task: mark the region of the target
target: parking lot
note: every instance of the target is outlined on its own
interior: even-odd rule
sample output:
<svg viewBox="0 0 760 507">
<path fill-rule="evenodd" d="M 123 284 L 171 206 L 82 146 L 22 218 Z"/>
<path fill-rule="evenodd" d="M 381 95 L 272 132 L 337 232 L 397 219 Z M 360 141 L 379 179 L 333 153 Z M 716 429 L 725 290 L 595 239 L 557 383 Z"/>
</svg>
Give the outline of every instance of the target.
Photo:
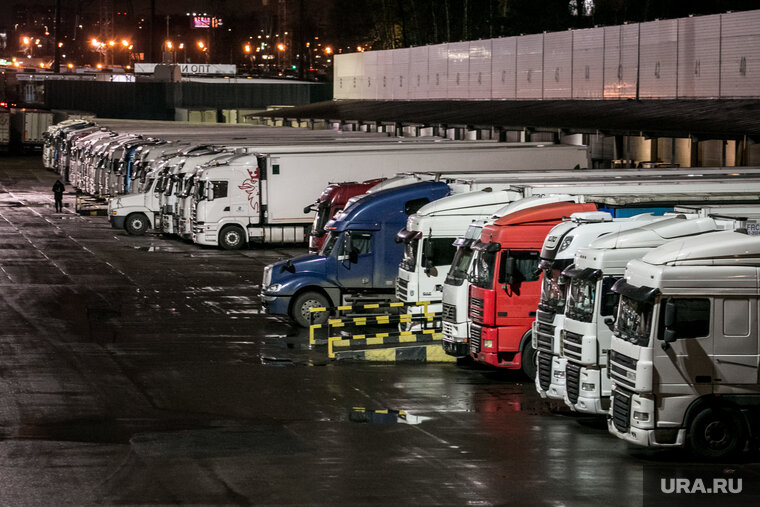
<svg viewBox="0 0 760 507">
<path fill-rule="evenodd" d="M 719 471 L 743 478 L 746 491 L 760 482 L 760 466 L 754 453 L 744 463 L 715 465 L 695 464 L 683 453 L 634 449 L 607 433 L 606 423 L 553 409 L 536 394 L 534 384 L 518 374 L 454 364 L 397 363 L 388 365 L 329 361 L 325 349 L 308 347 L 308 332 L 262 313 L 257 293 L 264 268 L 270 262 L 304 252 L 302 248 L 254 248 L 231 252 L 207 248 L 152 234 L 136 238 L 109 227 L 106 217 L 80 216 L 74 212 L 74 194 L 66 192 L 64 213 L 54 214 L 51 188 L 56 178 L 36 157 L 0 157 L 0 445 L 1 505 L 194 503 L 199 504 L 496 504 L 533 505 L 642 504 L 646 477 L 677 477 L 681 474 Z M 670 504 L 695 504 L 688 494 L 668 499 Z"/>
</svg>

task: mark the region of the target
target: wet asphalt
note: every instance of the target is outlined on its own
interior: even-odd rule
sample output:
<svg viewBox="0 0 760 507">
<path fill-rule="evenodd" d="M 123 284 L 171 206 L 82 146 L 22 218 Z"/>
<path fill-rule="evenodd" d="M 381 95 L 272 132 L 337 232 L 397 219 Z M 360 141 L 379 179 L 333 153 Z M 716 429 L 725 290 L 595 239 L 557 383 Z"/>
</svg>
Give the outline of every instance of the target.
<svg viewBox="0 0 760 507">
<path fill-rule="evenodd" d="M 43 168 L 39 157 L 0 157 L 0 505 L 178 504 L 223 505 L 269 504 L 584 505 L 694 505 L 694 496 L 684 495 L 644 499 L 645 477 L 678 477 L 681 473 L 718 470 L 760 485 L 760 466 L 755 454 L 736 464 L 697 465 L 683 452 L 638 450 L 608 435 L 604 421 L 579 417 L 550 406 L 536 395 L 533 383 L 518 374 L 465 365 L 333 363 L 323 348 L 308 348 L 308 333 L 262 313 L 257 296 L 264 265 L 305 251 L 301 248 L 252 248 L 237 252 L 220 251 L 153 234 L 135 238 L 109 227 L 106 217 L 83 217 L 74 212 L 75 196 L 67 186 L 64 213 L 55 214 L 51 189 L 57 175 Z M 741 505 L 747 498 L 713 499 Z M 406 421 L 393 415 L 400 410 L 408 414 Z M 389 409 L 388 415 L 368 412 Z"/>
</svg>

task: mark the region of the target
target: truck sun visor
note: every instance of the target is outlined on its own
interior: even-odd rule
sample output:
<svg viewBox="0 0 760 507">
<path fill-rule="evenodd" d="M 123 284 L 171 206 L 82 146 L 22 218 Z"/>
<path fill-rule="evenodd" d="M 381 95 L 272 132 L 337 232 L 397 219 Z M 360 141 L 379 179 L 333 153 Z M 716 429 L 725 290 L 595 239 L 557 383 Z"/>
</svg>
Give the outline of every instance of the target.
<svg viewBox="0 0 760 507">
<path fill-rule="evenodd" d="M 584 280 L 597 279 L 602 275 L 602 271 L 598 269 L 588 268 L 584 268 L 582 269 L 573 267 L 569 267 L 562 272 L 562 275 L 566 277 L 571 279 L 575 278 Z"/>
<path fill-rule="evenodd" d="M 396 242 L 400 243 L 401 242 L 408 242 L 412 240 L 419 239 L 423 236 L 421 231 L 410 231 L 405 228 L 397 232 Z"/>
<path fill-rule="evenodd" d="M 477 241 L 472 244 L 472 247 L 474 250 L 494 252 L 500 250 L 501 248 L 500 244 L 496 243 L 485 243 Z"/>
<path fill-rule="evenodd" d="M 644 302 L 653 300 L 659 293 L 659 289 L 645 286 L 638 287 L 630 284 L 625 281 L 625 279 L 620 279 L 611 287 L 612 291 L 639 302 Z"/>
</svg>

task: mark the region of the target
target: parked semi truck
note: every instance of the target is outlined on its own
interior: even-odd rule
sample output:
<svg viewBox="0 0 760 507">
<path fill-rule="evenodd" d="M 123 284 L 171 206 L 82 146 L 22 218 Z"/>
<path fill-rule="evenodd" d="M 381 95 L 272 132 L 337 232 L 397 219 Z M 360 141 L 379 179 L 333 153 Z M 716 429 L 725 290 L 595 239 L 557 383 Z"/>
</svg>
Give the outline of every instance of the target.
<svg viewBox="0 0 760 507">
<path fill-rule="evenodd" d="M 568 289 L 566 312 L 561 333 L 561 348 L 565 361 L 554 370 L 554 375 L 560 376 L 564 365 L 564 377 L 566 384 L 564 402 L 574 410 L 592 414 L 606 414 L 609 408 L 610 384 L 608 370 L 608 353 L 612 336 L 611 323 L 617 310 L 617 294 L 610 289 L 622 277 L 629 261 L 640 258 L 656 247 L 676 238 L 701 235 L 705 233 L 745 226 L 747 221 L 745 216 L 740 219 L 699 217 L 687 219 L 686 215 L 680 215 L 633 229 L 601 237 L 576 253 L 574 264 L 566 269 L 563 273 Z"/>
<path fill-rule="evenodd" d="M 325 224 L 339 211 L 343 209 L 352 197 L 363 194 L 385 179 L 383 177 L 359 182 L 354 181 L 338 183 L 330 183 L 322 192 L 314 204 L 304 207 L 304 213 L 315 213 L 309 236 L 309 251 L 315 253 L 319 251 L 328 232 L 324 228 Z"/>
<path fill-rule="evenodd" d="M 586 164 L 587 153 L 584 147 L 555 145 L 539 146 L 521 146 L 517 144 L 474 143 L 470 144 L 345 144 L 328 146 L 299 146 L 288 148 L 263 148 L 254 154 L 233 158 L 226 165 L 211 168 L 198 175 L 199 180 L 196 207 L 197 225 L 193 240 L 200 244 L 228 248 L 239 248 L 247 242 L 303 242 L 314 218 L 302 215 L 302 204 L 315 189 L 322 189 L 332 180 L 356 177 L 357 173 L 384 177 L 408 170 L 455 169 L 469 168 L 474 172 L 493 170 L 507 171 L 538 165 L 546 169 L 568 168 Z"/>
<path fill-rule="evenodd" d="M 758 316 L 760 277 L 760 238 L 730 230 L 670 241 L 648 253 L 640 260 L 631 261 L 625 271 L 625 279 L 617 282 L 612 289 L 620 298 L 610 350 L 610 374 L 612 381 L 612 398 L 608 426 L 611 433 L 631 443 L 648 447 L 688 447 L 701 458 L 725 460 L 744 450 L 748 442 L 756 441 L 760 424 L 760 386 L 758 368 L 760 361 L 760 320 Z"/>
<path fill-rule="evenodd" d="M 407 217 L 429 202 L 439 199 L 449 193 L 449 186 L 442 182 L 421 182 L 370 194 L 347 208 L 326 224 L 329 235 L 319 254 L 310 254 L 271 264 L 264 269 L 261 297 L 267 313 L 288 316 L 301 326 L 309 326 L 310 308 L 338 306 L 357 296 L 378 295 L 389 297 L 393 295 L 398 264 L 402 254 L 402 245 L 394 241 L 396 232 L 405 224 Z M 317 314 L 315 322 L 323 322 L 328 317 L 326 312 Z"/>
<path fill-rule="evenodd" d="M 621 218 L 613 219 L 612 215 L 606 212 L 577 213 L 553 228 L 546 237 L 541 251 L 539 267 L 542 273 L 540 298 L 532 331 L 533 346 L 537 354 L 536 388 L 541 397 L 565 401 L 565 358 L 561 356 L 560 349 L 561 340 L 560 333 L 563 328 L 567 288 L 566 277 L 562 276 L 563 270 L 573 264 L 576 252 L 601 236 L 635 228 L 663 218 L 654 216 L 650 213 L 635 215 L 629 218 Z"/>
<path fill-rule="evenodd" d="M 566 217 L 578 212 L 596 211 L 595 204 L 560 202 L 533 207 L 506 215 L 483 228 L 479 242 L 474 245 L 476 252 L 470 294 L 469 315 L 472 322 L 470 329 L 470 354 L 476 361 L 494 366 L 521 370 L 532 379 L 535 373 L 535 360 L 530 330 L 536 313 L 540 291 L 540 285 L 538 268 L 540 249 L 548 232 Z"/>
</svg>

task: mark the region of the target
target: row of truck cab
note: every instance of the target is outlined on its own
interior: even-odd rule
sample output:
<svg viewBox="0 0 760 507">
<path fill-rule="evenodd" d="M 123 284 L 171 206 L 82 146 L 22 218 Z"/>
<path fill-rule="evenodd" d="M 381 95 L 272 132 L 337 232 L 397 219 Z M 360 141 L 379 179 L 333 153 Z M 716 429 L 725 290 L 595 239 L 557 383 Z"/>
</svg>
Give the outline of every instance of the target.
<svg viewBox="0 0 760 507">
<path fill-rule="evenodd" d="M 304 326 L 325 321 L 328 313 L 312 313 L 312 308 L 335 307 L 370 297 L 405 302 L 408 312 L 439 311 L 444 352 L 497 368 L 520 370 L 534 379 L 538 393 L 575 411 L 608 417 L 610 432 L 633 443 L 648 446 L 688 446 L 705 457 L 723 457 L 736 452 L 756 435 L 758 405 L 760 259 L 756 220 L 760 206 L 760 168 L 589 169 L 585 147 L 529 143 L 449 142 L 444 140 L 349 136 L 334 132 L 292 132 L 297 129 L 201 130 L 162 126 L 138 127 L 72 121 L 49 129 L 42 159 L 84 192 L 109 198 L 108 211 L 111 225 L 139 235 L 151 229 L 206 245 L 235 249 L 251 243 L 308 243 L 310 253 L 266 266 L 259 292 L 267 313 L 285 316 Z"/>
<path fill-rule="evenodd" d="M 649 446 L 688 446 L 704 457 L 724 457 L 744 446 L 758 421 L 758 294 L 757 273 L 743 285 L 755 295 L 729 306 L 744 322 L 729 324 L 740 329 L 746 339 L 743 353 L 731 358 L 746 384 L 717 387 L 729 375 L 710 374 L 708 363 L 719 364 L 703 346 L 704 357 L 689 358 L 691 325 L 680 321 L 714 311 L 716 320 L 724 312 L 710 302 L 712 287 L 693 282 L 691 292 L 702 296 L 699 303 L 662 300 L 672 311 L 669 338 L 644 339 L 654 328 L 653 299 L 667 288 L 627 282 L 626 264 L 680 238 L 695 237 L 691 247 L 707 251 L 726 240 L 743 248 L 721 259 L 684 261 L 693 274 L 716 263 L 760 263 L 751 252 L 760 249 L 756 171 L 745 167 L 728 178 L 725 169 L 667 169 L 654 172 L 630 170 L 624 176 L 613 172 L 576 174 L 571 182 L 559 173 L 536 184 L 523 183 L 496 190 L 496 175 L 471 176 L 469 192 L 452 191 L 461 182 L 423 181 L 368 193 L 353 201 L 325 225 L 327 240 L 320 251 L 266 266 L 260 294 L 268 313 L 288 316 L 302 325 L 328 318 L 322 314 L 310 317 L 312 307 L 334 307 L 368 295 L 387 295 L 408 304 L 413 313 L 418 301 L 429 301 L 442 312 L 443 349 L 449 354 L 496 367 L 521 370 L 534 378 L 540 396 L 559 400 L 575 411 L 608 416 L 610 432 L 628 441 Z M 665 383 L 651 357 L 658 358 L 672 379 Z M 704 362 L 704 375 L 696 375 L 688 362 Z M 651 352 L 666 342 L 671 352 Z M 472 190 L 475 179 L 489 187 Z M 631 335 L 637 333 L 636 348 L 631 350 Z M 717 320 L 711 328 L 726 325 Z"/>
</svg>

